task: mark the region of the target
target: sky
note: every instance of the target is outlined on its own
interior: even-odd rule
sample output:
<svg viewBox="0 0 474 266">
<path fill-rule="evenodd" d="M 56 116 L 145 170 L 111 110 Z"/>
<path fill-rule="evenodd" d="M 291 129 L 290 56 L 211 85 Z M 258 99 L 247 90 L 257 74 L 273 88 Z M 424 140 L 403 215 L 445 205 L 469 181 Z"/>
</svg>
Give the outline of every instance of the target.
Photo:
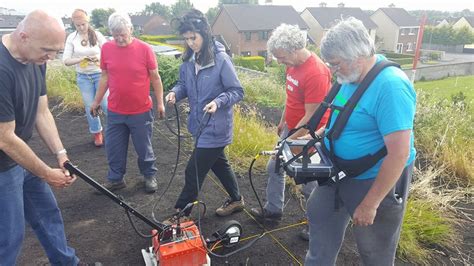
<svg viewBox="0 0 474 266">
<path fill-rule="evenodd" d="M 94 8 L 113 8 L 118 11 L 132 13 L 143 10 L 148 3 L 157 2 L 170 6 L 177 0 L 162 0 L 158 1 L 148 0 L 83 0 L 79 1 L 57 0 L 0 0 L 0 7 L 4 7 L 26 13 L 35 9 L 45 9 L 49 12 L 57 16 L 70 15 L 75 8 L 80 8 L 90 12 Z M 461 11 L 466 8 L 474 12 L 474 1 L 470 0 L 453 0 L 455 1 L 440 0 L 341 0 L 273 0 L 273 5 L 291 5 L 299 12 L 305 8 L 318 6 L 320 2 L 326 2 L 328 7 L 336 7 L 338 3 L 343 2 L 346 7 L 359 7 L 365 10 L 375 10 L 380 7 L 388 7 L 392 2 L 397 7 L 403 8 L 409 10 L 427 9 L 445 11 Z M 195 7 L 205 13 L 208 8 L 217 6 L 218 0 L 190 0 Z M 262 5 L 266 0 L 259 0 Z"/>
</svg>

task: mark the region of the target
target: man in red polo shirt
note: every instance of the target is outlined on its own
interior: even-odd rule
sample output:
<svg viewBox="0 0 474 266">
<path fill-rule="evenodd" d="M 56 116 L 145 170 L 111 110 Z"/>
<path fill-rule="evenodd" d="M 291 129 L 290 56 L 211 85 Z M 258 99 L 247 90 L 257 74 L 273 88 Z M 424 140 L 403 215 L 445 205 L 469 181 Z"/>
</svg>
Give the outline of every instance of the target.
<svg viewBox="0 0 474 266">
<path fill-rule="evenodd" d="M 322 101 L 328 92 L 331 84 L 331 72 L 318 56 L 306 49 L 306 34 L 296 26 L 282 24 L 274 30 L 267 44 L 268 49 L 279 62 L 286 65 L 286 104 L 278 128 L 278 134 L 281 138 L 285 138 L 290 130 L 297 128 L 307 123 Z M 283 211 L 285 183 L 283 171 L 280 169 L 277 173 L 275 170 L 276 159 L 272 157 L 267 164 L 268 180 L 266 191 L 267 201 L 264 207 L 264 213 L 262 214 L 260 208 L 252 208 L 250 213 L 258 219 L 269 221 L 277 221 L 281 220 Z M 303 193 L 306 199 L 317 184 L 314 180 L 303 187 Z M 317 134 L 322 134 L 330 113 L 326 113 L 318 126 Z M 303 136 L 308 133 L 306 129 L 301 129 L 292 134 L 290 138 L 295 139 Z M 302 237 L 307 235 L 305 229 Z"/>
</svg>

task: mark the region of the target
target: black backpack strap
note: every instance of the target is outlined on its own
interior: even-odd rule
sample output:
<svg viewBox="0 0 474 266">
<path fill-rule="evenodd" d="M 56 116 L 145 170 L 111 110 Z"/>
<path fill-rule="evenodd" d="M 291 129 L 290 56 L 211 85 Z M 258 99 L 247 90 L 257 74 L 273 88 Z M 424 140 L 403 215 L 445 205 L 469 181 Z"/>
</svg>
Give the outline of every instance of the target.
<svg viewBox="0 0 474 266">
<path fill-rule="evenodd" d="M 343 131 L 345 126 L 355 107 L 359 101 L 362 96 L 376 77 L 381 71 L 387 67 L 394 66 L 400 68 L 400 65 L 390 61 L 384 60 L 374 65 L 364 78 L 360 84 L 357 89 L 344 106 L 344 111 L 340 112 L 332 128 L 331 139 L 338 139 Z"/>
<path fill-rule="evenodd" d="M 340 164 L 334 153 L 335 150 L 333 141 L 339 138 L 346 125 L 348 120 L 360 99 L 373 81 L 380 72 L 387 67 L 394 66 L 401 68 L 397 63 L 385 60 L 374 65 L 364 78 L 352 96 L 344 106 L 342 111 L 339 114 L 327 135 L 330 146 L 330 157 L 337 169 L 341 170 L 335 177 L 335 209 L 339 210 L 342 201 L 339 195 L 340 178 L 346 176 L 348 171 L 344 169 L 346 167 Z M 377 163 L 382 158 L 386 155 L 386 149 L 385 146 L 377 152 L 375 156 L 370 156 L 372 160 L 363 162 L 363 166 L 358 169 L 361 172 L 356 175 L 351 175 L 353 177 L 363 173 Z M 358 164 L 362 163 L 359 160 Z"/>
<path fill-rule="evenodd" d="M 318 108 L 314 113 L 306 125 L 306 128 L 310 131 L 308 132 L 312 132 L 316 131 L 316 129 L 322 118 L 326 112 L 328 108 L 334 108 L 336 107 L 332 105 L 332 103 L 335 97 L 338 93 L 342 85 L 338 83 L 334 83 L 329 92 L 321 103 Z"/>
</svg>

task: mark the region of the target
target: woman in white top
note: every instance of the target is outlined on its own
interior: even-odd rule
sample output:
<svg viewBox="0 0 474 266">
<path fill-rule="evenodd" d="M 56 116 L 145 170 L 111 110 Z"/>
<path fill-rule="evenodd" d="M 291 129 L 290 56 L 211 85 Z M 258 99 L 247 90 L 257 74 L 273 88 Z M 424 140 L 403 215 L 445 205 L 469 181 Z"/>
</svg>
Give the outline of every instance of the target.
<svg viewBox="0 0 474 266">
<path fill-rule="evenodd" d="M 106 41 L 105 37 L 98 31 L 95 31 L 89 24 L 89 17 L 85 11 L 77 8 L 72 14 L 72 21 L 75 25 L 76 31 L 70 34 L 67 38 L 63 57 L 63 61 L 66 66 L 70 66 L 75 65 L 77 74 L 77 84 L 80 89 L 85 107 L 86 114 L 89 126 L 89 130 L 93 135 L 94 145 L 98 147 L 103 146 L 103 138 L 101 121 L 99 116 L 94 117 L 89 112 L 91 103 L 93 102 L 98 87 L 101 74 L 100 63 L 99 64 L 101 48 Z M 107 113 L 107 101 L 108 91 L 101 103 L 102 110 Z"/>
</svg>

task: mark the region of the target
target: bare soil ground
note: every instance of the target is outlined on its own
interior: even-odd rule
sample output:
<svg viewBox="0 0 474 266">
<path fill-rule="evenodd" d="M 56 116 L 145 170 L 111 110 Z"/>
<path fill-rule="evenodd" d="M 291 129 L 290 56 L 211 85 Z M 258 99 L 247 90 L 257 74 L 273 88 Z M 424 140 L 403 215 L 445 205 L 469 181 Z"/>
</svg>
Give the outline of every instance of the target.
<svg viewBox="0 0 474 266">
<path fill-rule="evenodd" d="M 140 249 L 151 246 L 150 240 L 142 238 L 135 233 L 130 224 L 122 207 L 113 202 L 107 197 L 95 194 L 95 189 L 79 178 L 70 188 L 62 190 L 54 190 L 63 215 L 69 245 L 75 248 L 78 256 L 85 262 L 100 262 L 106 265 L 144 265 Z M 298 234 L 304 227 L 304 213 L 300 207 L 300 202 L 287 192 L 286 197 L 287 203 L 282 221 L 267 228 L 270 232 L 251 247 L 226 259 L 211 257 L 211 263 L 217 265 L 303 265 L 308 243 L 300 239 Z M 126 202 L 133 206 L 146 216 L 151 218 L 151 209 L 169 181 L 174 166 L 177 149 L 177 139 L 171 134 L 162 121 L 157 121 L 155 128 L 153 143 L 159 171 L 158 179 L 160 188 L 156 194 L 145 194 L 143 178 L 139 174 L 135 152 L 131 143 L 129 148 L 126 178 L 128 187 L 119 192 Z M 83 114 L 55 111 L 56 121 L 64 144 L 73 163 L 86 173 L 100 182 L 104 181 L 108 169 L 104 149 L 94 147 L 87 129 L 87 123 Z M 239 173 L 239 184 L 246 203 L 246 210 L 228 217 L 221 218 L 214 215 L 214 210 L 222 204 L 226 195 L 217 179 L 210 175 L 204 183 L 200 198 L 207 206 L 207 212 L 201 221 L 201 228 L 204 236 L 209 236 L 227 221 L 231 219 L 239 221 L 243 228 L 243 245 L 258 235 L 263 230 L 249 214 L 247 210 L 258 205 L 254 196 L 246 173 Z M 184 182 L 184 168 L 191 149 L 190 139 L 187 139 L 180 161 L 177 175 L 166 194 L 158 205 L 156 215 L 161 221 L 173 212 L 173 206 Z M 17 265 L 43 265 L 49 263 L 31 228 L 27 227 L 22 252 Z M 349 241 L 345 242 L 338 259 L 338 265 L 356 265 L 360 264 L 350 230 L 346 237 Z M 51 164 L 56 163 L 36 134 L 29 143 L 39 156 Z M 254 183 L 261 198 L 264 198 L 266 179 L 265 173 L 255 173 Z M 144 233 L 150 233 L 150 227 L 137 220 L 137 227 Z M 472 235 L 467 241 L 472 249 Z M 449 261 L 449 253 L 443 261 Z M 229 251 L 218 249 L 217 253 Z M 406 264 L 398 260 L 396 264 Z"/>
</svg>

